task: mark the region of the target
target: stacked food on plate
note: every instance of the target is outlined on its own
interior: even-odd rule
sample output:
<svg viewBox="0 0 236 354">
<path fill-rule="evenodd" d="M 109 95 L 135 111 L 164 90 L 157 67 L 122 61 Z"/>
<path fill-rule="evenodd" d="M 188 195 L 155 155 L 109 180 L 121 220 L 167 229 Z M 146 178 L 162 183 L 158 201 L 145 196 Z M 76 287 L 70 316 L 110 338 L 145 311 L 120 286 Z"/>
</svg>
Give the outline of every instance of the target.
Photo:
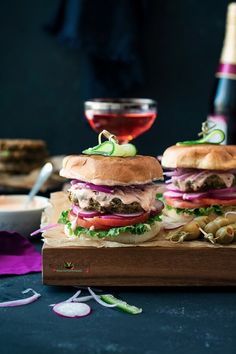
<svg viewBox="0 0 236 354">
<path fill-rule="evenodd" d="M 166 189 L 164 196 L 166 207 L 165 213 L 180 222 L 194 218 L 184 226 L 176 231 L 171 232 L 170 239 L 174 241 L 191 240 L 203 237 L 212 242 L 225 243 L 231 243 L 234 239 L 236 231 L 236 146 L 220 145 L 216 143 L 207 143 L 206 138 L 195 141 L 183 142 L 169 148 L 164 152 L 162 162 L 163 167 L 169 170 L 166 174 L 169 178 L 166 182 Z M 223 132 L 214 130 L 215 134 L 221 135 Z"/>
<path fill-rule="evenodd" d="M 54 172 L 49 179 L 43 186 L 41 190 L 43 192 L 60 188 L 65 180 L 58 176 L 58 170 L 57 166 L 61 164 L 62 158 L 61 156 L 49 157 L 46 142 L 42 140 L 30 139 L 0 139 L 0 192 L 9 193 L 16 193 L 30 190 L 34 184 L 38 176 L 40 170 L 46 161 L 50 161 L 53 165 Z"/>
<path fill-rule="evenodd" d="M 65 233 L 69 237 L 100 239 L 129 244 L 140 243 L 151 239 L 157 235 L 160 229 L 160 214 L 164 204 L 156 199 L 158 188 L 155 182 L 162 179 L 162 168 L 155 157 L 136 155 L 135 145 L 129 144 L 119 145 L 115 137 L 106 131 L 102 132 L 108 139 L 94 147 L 83 151 L 83 155 L 75 155 L 66 157 L 63 162 L 63 167 L 60 173 L 63 177 L 71 179 L 71 186 L 68 192 L 68 196 L 71 202 L 71 207 L 67 210 L 63 211 L 60 218 L 60 222 L 65 224 Z"/>
<path fill-rule="evenodd" d="M 34 169 L 39 167 L 43 164 L 45 160 L 48 155 L 46 144 L 43 140 L 22 139 L 0 139 L 0 173 L 17 174 L 26 174 L 30 172 Z"/>
</svg>

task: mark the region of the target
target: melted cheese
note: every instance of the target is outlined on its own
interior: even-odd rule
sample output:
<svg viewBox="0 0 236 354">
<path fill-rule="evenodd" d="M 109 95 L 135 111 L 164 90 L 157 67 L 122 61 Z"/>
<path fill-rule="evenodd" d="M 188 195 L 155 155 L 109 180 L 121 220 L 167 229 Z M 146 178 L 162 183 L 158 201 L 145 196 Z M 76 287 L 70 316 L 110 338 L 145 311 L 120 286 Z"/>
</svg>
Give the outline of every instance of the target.
<svg viewBox="0 0 236 354">
<path fill-rule="evenodd" d="M 182 180 L 177 178 L 175 179 L 177 182 L 178 186 L 181 191 L 185 191 L 188 186 L 189 185 L 187 185 L 190 180 L 191 184 L 191 188 L 195 191 L 196 191 L 204 184 L 206 179 L 212 175 L 216 175 L 220 178 L 227 188 L 231 187 L 233 183 L 234 179 L 234 174 L 230 173 L 224 173 L 208 172 L 204 171 L 200 173 L 188 176 L 187 178 Z"/>
<path fill-rule="evenodd" d="M 146 211 L 155 210 L 155 206 L 156 196 L 159 186 L 154 184 L 152 185 L 148 185 L 142 188 L 132 188 L 132 187 L 124 189 L 120 188 L 115 188 L 114 193 L 106 193 L 102 192 L 94 191 L 88 188 L 77 188 L 76 185 L 72 186 L 69 190 L 73 197 L 73 199 L 77 199 L 80 208 L 84 209 L 88 208 L 90 199 L 96 200 L 100 205 L 104 207 L 108 207 L 113 199 L 117 198 L 121 200 L 123 204 L 130 204 L 136 202 L 140 204 L 142 208 Z"/>
</svg>

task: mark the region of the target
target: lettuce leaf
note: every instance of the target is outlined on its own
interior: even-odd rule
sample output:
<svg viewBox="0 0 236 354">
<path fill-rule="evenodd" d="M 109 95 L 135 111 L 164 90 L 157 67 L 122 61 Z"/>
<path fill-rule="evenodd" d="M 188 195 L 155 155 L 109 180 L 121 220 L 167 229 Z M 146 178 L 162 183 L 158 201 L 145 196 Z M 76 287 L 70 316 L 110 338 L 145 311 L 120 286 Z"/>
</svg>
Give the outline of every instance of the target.
<svg viewBox="0 0 236 354">
<path fill-rule="evenodd" d="M 58 223 L 63 224 L 67 224 L 69 222 L 68 215 L 70 210 L 64 210 L 66 211 L 62 211 L 58 220 Z"/>
<path fill-rule="evenodd" d="M 163 204 L 165 201 L 162 193 L 157 193 L 156 195 L 156 199 L 162 202 Z"/>
<path fill-rule="evenodd" d="M 213 205 L 208 207 L 194 208 L 189 209 L 187 208 L 175 208 L 166 204 L 165 205 L 168 210 L 175 210 L 177 214 L 180 214 L 185 213 L 190 215 L 199 216 L 203 216 L 208 215 L 212 213 L 214 213 L 218 215 L 222 215 L 224 211 L 224 206 L 217 205 Z"/>
<path fill-rule="evenodd" d="M 201 216 L 210 215 L 208 214 L 214 213 L 218 215 L 222 215 L 224 212 L 226 207 L 218 205 L 213 205 L 208 207 L 194 208 L 176 208 L 169 205 L 165 203 L 165 198 L 164 200 L 163 194 L 159 193 L 156 195 L 156 199 L 161 201 L 164 203 L 167 210 L 175 210 L 177 214 L 183 214 L 183 213 L 196 216 Z"/>
<path fill-rule="evenodd" d="M 91 237 L 103 238 L 110 237 L 115 237 L 119 235 L 121 233 L 128 232 L 132 234 L 142 235 L 143 234 L 151 229 L 151 225 L 158 221 L 161 221 L 161 217 L 159 215 L 149 218 L 145 223 L 141 223 L 133 225 L 126 226 L 120 227 L 115 227 L 111 228 L 108 230 L 93 230 L 79 226 L 74 230 L 71 229 L 71 223 L 68 218 L 68 215 L 70 210 L 67 210 L 62 212 L 59 218 L 58 223 L 65 224 L 67 227 L 71 236 L 74 235 L 79 237 L 81 234 L 85 234 Z"/>
</svg>

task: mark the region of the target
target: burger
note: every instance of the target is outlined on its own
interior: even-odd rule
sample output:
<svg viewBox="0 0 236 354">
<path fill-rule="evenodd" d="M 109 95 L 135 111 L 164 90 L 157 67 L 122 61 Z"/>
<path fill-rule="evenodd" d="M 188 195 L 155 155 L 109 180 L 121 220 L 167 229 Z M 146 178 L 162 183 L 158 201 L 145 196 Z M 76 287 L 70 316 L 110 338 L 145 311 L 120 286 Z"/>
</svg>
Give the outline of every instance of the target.
<svg viewBox="0 0 236 354">
<path fill-rule="evenodd" d="M 125 157 L 94 155 L 72 155 L 64 158 L 60 175 L 71 180 L 71 185 L 68 191 L 68 196 L 71 203 L 70 209 L 63 211 L 60 218 L 60 222 L 65 224 L 65 232 L 68 237 L 73 237 L 99 239 L 103 239 L 127 244 L 144 242 L 156 236 L 160 229 L 160 214 L 164 204 L 156 199 L 158 188 L 156 181 L 162 179 L 162 169 L 158 161 L 154 157 L 137 155 L 130 157 Z"/>
<path fill-rule="evenodd" d="M 167 178 L 166 183 L 166 191 L 163 193 L 167 211 L 177 214 L 188 214 L 196 216 L 215 214 L 223 214 L 224 211 L 236 209 L 236 146 L 232 146 L 212 144 L 192 144 L 194 145 L 171 146 L 164 152 L 162 160 L 162 166 L 168 170 L 165 174 Z"/>
</svg>

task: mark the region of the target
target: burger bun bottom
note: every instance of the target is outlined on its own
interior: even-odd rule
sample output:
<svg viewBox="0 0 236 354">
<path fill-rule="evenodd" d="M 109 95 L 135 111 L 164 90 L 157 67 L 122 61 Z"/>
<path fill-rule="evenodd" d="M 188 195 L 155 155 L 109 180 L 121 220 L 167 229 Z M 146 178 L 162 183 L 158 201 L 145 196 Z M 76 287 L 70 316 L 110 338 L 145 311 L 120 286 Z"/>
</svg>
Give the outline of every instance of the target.
<svg viewBox="0 0 236 354">
<path fill-rule="evenodd" d="M 107 237 L 100 239 L 102 238 L 94 237 L 89 237 L 89 236 L 85 234 L 81 234 L 81 237 L 83 237 L 83 239 L 91 240 L 107 241 L 111 241 L 120 243 L 125 244 L 139 244 L 149 240 L 155 237 L 159 232 L 161 228 L 161 223 L 157 221 L 154 224 L 150 225 L 150 230 L 140 235 L 129 233 L 120 233 L 118 236 L 114 237 Z M 67 227 L 65 225 L 65 234 L 69 237 L 78 237 L 70 234 Z"/>
</svg>

